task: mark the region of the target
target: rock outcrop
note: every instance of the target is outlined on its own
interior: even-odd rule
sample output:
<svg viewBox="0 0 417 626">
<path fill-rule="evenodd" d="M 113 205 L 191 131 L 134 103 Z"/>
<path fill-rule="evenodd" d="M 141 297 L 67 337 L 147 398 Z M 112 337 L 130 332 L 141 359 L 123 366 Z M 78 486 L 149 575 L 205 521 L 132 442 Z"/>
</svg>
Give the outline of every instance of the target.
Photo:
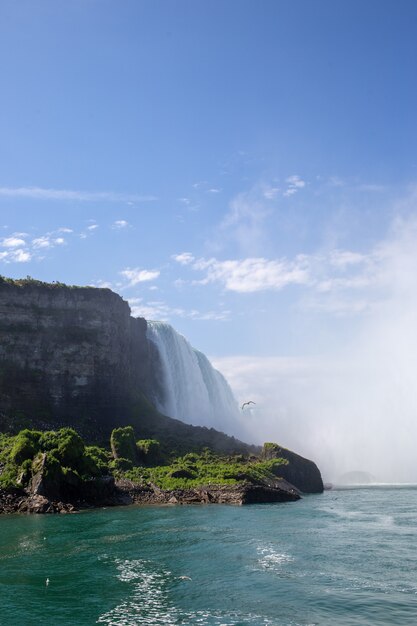
<svg viewBox="0 0 417 626">
<path fill-rule="evenodd" d="M 300 500 L 300 492 L 285 480 L 276 480 L 273 485 L 255 484 L 247 482 L 231 485 L 207 485 L 195 488 L 166 490 L 160 489 L 155 485 L 142 486 L 126 480 L 116 481 L 116 486 L 119 492 L 124 494 L 128 502 L 138 504 L 233 504 L 238 505 L 258 503 L 288 502 Z"/>
<path fill-rule="evenodd" d="M 324 488 L 321 474 L 319 469 L 314 462 L 280 446 L 274 443 L 265 443 L 262 452 L 262 459 L 269 460 L 275 458 L 283 458 L 287 460 L 287 464 L 278 466 L 273 472 L 279 476 L 297 487 L 301 492 L 308 493 L 322 493 Z"/>
</svg>

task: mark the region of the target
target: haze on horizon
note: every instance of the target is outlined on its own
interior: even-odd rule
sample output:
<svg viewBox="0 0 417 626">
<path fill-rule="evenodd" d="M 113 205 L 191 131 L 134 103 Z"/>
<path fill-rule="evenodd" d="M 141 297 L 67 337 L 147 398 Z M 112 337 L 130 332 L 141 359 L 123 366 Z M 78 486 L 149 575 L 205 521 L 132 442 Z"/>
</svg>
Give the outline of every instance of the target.
<svg viewBox="0 0 417 626">
<path fill-rule="evenodd" d="M 111 287 L 129 302 L 135 315 L 168 321 L 226 375 L 239 401 L 256 400 L 253 410 L 242 412 L 239 434 L 259 441 L 272 439 L 316 460 L 328 480 L 353 469 L 367 470 L 383 481 L 417 481 L 417 468 L 413 447 L 417 432 L 417 393 L 413 375 L 417 370 L 417 135 L 416 112 L 417 6 L 412 0 L 351 2 L 266 0 L 259 5 L 247 0 L 169 3 L 158 0 L 56 3 L 5 0 L 1 6 L 0 37 L 3 93 L 0 122 L 0 273 L 14 278 L 30 275 L 43 280 Z"/>
</svg>

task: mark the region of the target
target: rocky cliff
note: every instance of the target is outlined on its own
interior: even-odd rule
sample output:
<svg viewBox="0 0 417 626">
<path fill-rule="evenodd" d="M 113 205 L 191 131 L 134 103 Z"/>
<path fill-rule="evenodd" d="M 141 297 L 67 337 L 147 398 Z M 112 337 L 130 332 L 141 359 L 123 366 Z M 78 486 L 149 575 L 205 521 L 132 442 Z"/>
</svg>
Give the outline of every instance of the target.
<svg viewBox="0 0 417 626">
<path fill-rule="evenodd" d="M 76 419 L 81 424 L 87 421 L 102 424 L 122 422 L 129 407 L 139 391 L 145 390 L 147 384 L 149 347 L 146 337 L 146 320 L 131 318 L 128 304 L 109 289 L 73 288 L 58 284 L 46 284 L 35 281 L 4 281 L 0 282 L 0 410 L 3 414 L 51 422 L 69 423 Z"/>
<path fill-rule="evenodd" d="M 16 431 L 23 427 L 54 428 L 66 425 L 74 426 L 89 439 L 107 438 L 112 428 L 132 423 L 140 437 L 159 437 L 178 450 L 206 446 L 223 451 L 246 451 L 254 448 L 212 429 L 187 425 L 159 414 L 149 401 L 161 385 L 158 354 L 154 344 L 146 338 L 147 323 L 145 319 L 131 317 L 129 304 L 109 289 L 86 287 L 72 287 L 57 283 L 48 284 L 30 279 L 16 281 L 0 278 L 0 431 Z"/>
</svg>

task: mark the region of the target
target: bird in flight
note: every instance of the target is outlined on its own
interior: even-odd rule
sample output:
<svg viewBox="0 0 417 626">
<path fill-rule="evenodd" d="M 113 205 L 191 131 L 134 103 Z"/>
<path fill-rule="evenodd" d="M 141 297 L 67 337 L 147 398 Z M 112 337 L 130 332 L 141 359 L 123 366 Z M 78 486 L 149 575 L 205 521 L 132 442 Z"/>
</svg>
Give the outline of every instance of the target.
<svg viewBox="0 0 417 626">
<path fill-rule="evenodd" d="M 248 402 L 243 403 L 241 407 L 241 410 L 243 410 L 246 405 L 255 404 L 256 404 L 256 403 L 252 401 L 248 401 Z"/>
</svg>

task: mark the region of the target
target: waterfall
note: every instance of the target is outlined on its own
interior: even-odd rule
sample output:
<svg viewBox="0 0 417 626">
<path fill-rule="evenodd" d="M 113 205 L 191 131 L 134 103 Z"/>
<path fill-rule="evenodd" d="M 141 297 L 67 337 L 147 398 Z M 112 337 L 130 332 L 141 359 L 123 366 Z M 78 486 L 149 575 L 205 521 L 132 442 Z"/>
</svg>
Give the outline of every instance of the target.
<svg viewBox="0 0 417 626">
<path fill-rule="evenodd" d="M 195 425 L 202 425 L 222 430 L 226 430 L 238 421 L 239 414 L 237 402 L 226 380 L 221 373 L 214 369 L 205 355 L 193 348 L 185 338 L 174 330 L 172 326 L 163 322 L 147 321 L 147 338 L 154 343 L 158 351 L 161 363 L 163 396 L 154 398 L 158 410 L 167 415 Z"/>
</svg>

